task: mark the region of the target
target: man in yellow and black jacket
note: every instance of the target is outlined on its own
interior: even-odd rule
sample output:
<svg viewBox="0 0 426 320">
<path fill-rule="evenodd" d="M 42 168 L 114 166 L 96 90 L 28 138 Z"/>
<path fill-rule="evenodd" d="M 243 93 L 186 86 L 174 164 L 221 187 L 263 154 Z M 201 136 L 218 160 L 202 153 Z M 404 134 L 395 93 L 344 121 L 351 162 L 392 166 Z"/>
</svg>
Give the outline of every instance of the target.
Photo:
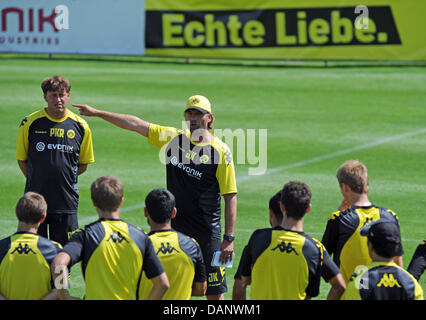
<svg viewBox="0 0 426 320">
<path fill-rule="evenodd" d="M 44 80 L 41 85 L 47 106 L 29 115 L 23 119 L 18 129 L 16 148 L 16 158 L 19 166 L 26 179 L 25 192 L 31 191 L 42 194 L 48 204 L 47 218 L 40 226 L 38 232 L 42 236 L 47 237 L 64 245 L 72 232 L 78 228 L 77 210 L 79 201 L 78 176 L 86 171 L 89 164 L 94 162 L 94 157 L 91 131 L 86 121 L 69 110 L 67 106 L 70 96 L 71 85 L 68 79 L 62 76 L 54 76 Z"/>
<path fill-rule="evenodd" d="M 195 95 L 188 98 L 184 111 L 184 117 L 188 128 L 182 129 L 152 123 L 132 115 L 116 113 L 97 109 L 87 105 L 79 104 L 72 105 L 80 109 L 80 115 L 99 117 L 121 128 L 136 132 L 148 138 L 150 144 L 160 149 L 161 158 L 166 166 L 167 189 L 176 197 L 176 207 L 179 213 L 172 221 L 173 228 L 195 239 L 201 247 L 208 274 L 206 298 L 210 300 L 222 300 L 227 289 L 226 274 L 224 267 L 210 266 L 215 251 L 221 250 L 219 261 L 225 263 L 231 260 L 234 250 L 234 232 L 237 214 L 237 189 L 234 164 L 231 151 L 228 146 L 210 131 L 213 127 L 214 118 L 210 102 L 205 96 Z M 224 200 L 224 230 L 223 241 L 221 237 L 222 228 L 221 221 L 222 211 L 221 202 L 222 196 Z"/>
</svg>

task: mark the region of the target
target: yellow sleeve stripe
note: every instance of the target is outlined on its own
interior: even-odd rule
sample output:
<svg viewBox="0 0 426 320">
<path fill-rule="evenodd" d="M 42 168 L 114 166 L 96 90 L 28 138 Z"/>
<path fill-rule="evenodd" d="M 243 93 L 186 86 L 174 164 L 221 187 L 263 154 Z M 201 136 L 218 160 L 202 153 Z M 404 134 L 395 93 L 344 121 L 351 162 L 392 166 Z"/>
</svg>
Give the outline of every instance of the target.
<svg viewBox="0 0 426 320">
<path fill-rule="evenodd" d="M 149 144 L 150 144 L 159 148 L 161 148 L 169 143 L 171 140 L 182 132 L 175 128 L 171 127 L 166 127 L 151 123 L 149 126 L 148 139 Z"/>
<path fill-rule="evenodd" d="M 42 109 L 31 114 L 23 119 L 18 129 L 16 144 L 16 159 L 24 161 L 28 159 L 28 147 L 29 143 L 28 139 L 29 133 L 29 128 L 34 121 L 45 116 Z"/>
<path fill-rule="evenodd" d="M 332 213 L 328 219 L 329 220 L 333 220 L 340 216 L 340 211 L 336 211 Z"/>
<path fill-rule="evenodd" d="M 217 169 L 216 173 L 216 177 L 218 181 L 221 194 L 222 195 L 226 194 L 237 193 L 237 188 L 236 184 L 235 171 L 232 155 L 229 149 L 222 141 L 217 138 L 213 140 L 212 146 L 220 153 L 220 162 Z"/>
</svg>

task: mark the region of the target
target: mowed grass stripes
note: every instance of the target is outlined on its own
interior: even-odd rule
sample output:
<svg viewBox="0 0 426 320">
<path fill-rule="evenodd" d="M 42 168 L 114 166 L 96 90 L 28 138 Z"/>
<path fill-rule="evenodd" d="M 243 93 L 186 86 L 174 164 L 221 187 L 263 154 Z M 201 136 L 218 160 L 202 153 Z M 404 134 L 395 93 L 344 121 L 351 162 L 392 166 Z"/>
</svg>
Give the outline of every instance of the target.
<svg viewBox="0 0 426 320">
<path fill-rule="evenodd" d="M 180 127 L 186 98 L 194 94 L 202 94 L 210 99 L 215 117 L 215 128 L 220 129 L 267 130 L 267 171 L 265 175 L 248 176 L 248 169 L 259 166 L 237 158 L 237 139 L 233 139 L 239 195 L 236 240 L 236 262 L 233 268 L 228 270 L 228 287 L 232 288 L 234 275 L 243 247 L 254 229 L 268 227 L 268 199 L 289 180 L 300 180 L 309 184 L 313 194 L 313 209 L 305 218 L 305 231 L 320 240 L 328 218 L 342 200 L 335 176 L 338 166 L 348 159 L 359 159 L 368 166 L 370 179 L 370 200 L 375 204 L 391 208 L 399 215 L 405 252 L 404 261 L 406 267 L 419 241 L 425 237 L 426 179 L 426 131 L 425 67 L 395 68 L 390 67 L 352 68 L 274 68 L 122 62 L 26 59 L 0 58 L 0 166 L 1 170 L 0 181 L 0 237 L 5 237 L 16 231 L 14 211 L 16 202 L 23 192 L 25 180 L 16 163 L 15 156 L 16 131 L 23 117 L 44 106 L 40 84 L 45 77 L 58 74 L 68 77 L 72 84 L 71 103 L 85 103 L 111 111 L 134 114 L 154 123 Z M 80 193 L 79 217 L 82 224 L 90 222 L 97 215 L 91 204 L 89 190 L 91 182 L 100 176 L 109 174 L 118 176 L 125 186 L 124 219 L 148 229 L 143 213 L 144 198 L 151 189 L 165 186 L 165 170 L 159 159 L 159 150 L 149 145 L 145 138 L 135 133 L 124 131 L 98 118 L 86 118 L 92 130 L 96 161 L 79 179 Z M 79 266 L 72 270 L 72 293 L 80 297 L 84 296 L 84 284 Z M 319 299 L 325 299 L 329 286 L 323 282 Z M 254 153 L 259 152 L 259 140 L 256 136 Z M 426 283 L 423 277 L 420 282 L 425 291 Z"/>
</svg>

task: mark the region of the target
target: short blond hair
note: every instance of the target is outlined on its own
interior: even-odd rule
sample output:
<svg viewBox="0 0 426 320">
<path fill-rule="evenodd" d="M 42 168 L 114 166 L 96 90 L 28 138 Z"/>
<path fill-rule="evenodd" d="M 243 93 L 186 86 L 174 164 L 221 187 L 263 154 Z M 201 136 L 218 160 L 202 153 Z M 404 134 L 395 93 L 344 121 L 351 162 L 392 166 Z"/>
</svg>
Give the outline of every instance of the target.
<svg viewBox="0 0 426 320">
<path fill-rule="evenodd" d="M 369 189 L 369 185 L 368 172 L 366 166 L 361 162 L 357 160 L 348 160 L 340 166 L 337 172 L 337 177 L 339 184 L 343 183 L 350 187 L 353 192 L 360 194 L 364 193 L 368 193 Z"/>
</svg>

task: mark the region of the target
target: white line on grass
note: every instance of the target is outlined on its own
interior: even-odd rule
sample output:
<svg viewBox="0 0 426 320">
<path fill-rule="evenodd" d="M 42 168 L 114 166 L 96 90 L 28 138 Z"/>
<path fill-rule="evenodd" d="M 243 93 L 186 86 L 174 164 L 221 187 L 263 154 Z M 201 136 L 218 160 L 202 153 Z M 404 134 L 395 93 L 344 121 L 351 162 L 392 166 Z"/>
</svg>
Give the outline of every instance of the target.
<svg viewBox="0 0 426 320">
<path fill-rule="evenodd" d="M 426 133 L 426 127 L 418 130 L 388 137 L 383 138 L 375 141 L 350 148 L 328 154 L 316 157 L 284 166 L 277 167 L 272 169 L 268 169 L 263 175 L 246 175 L 236 180 L 239 182 L 245 182 L 257 178 L 264 177 L 270 174 L 279 172 L 284 170 L 303 166 L 329 159 L 357 151 L 380 145 L 402 139 L 416 135 Z M 123 208 L 119 211 L 122 213 L 130 212 L 145 206 L 144 202 L 129 207 Z M 96 220 L 98 216 L 82 217 L 79 222 L 83 225 Z M 0 219 L 0 223 L 16 223 L 16 220 Z M 238 229 L 237 227 L 236 232 L 253 232 L 255 229 Z M 418 242 L 421 240 L 415 239 L 405 239 L 404 237 L 403 241 L 409 241 Z M 320 233 L 310 232 L 313 235 L 321 235 Z"/>
<path fill-rule="evenodd" d="M 387 137 L 371 142 L 335 152 L 328 154 L 312 158 L 312 159 L 302 161 L 283 166 L 278 167 L 271 169 L 267 169 L 265 173 L 261 175 L 247 175 L 237 178 L 237 183 L 249 181 L 258 178 L 262 178 L 268 175 L 273 174 L 285 170 L 293 168 L 300 167 L 325 160 L 326 160 L 357 151 L 380 145 L 413 136 L 424 133 L 426 133 L 426 127 L 421 129 L 405 133 Z M 144 206 L 144 203 L 121 209 L 121 212 L 127 212 L 135 210 Z"/>
<path fill-rule="evenodd" d="M 99 218 L 98 216 L 89 216 L 87 217 L 83 217 L 78 219 L 79 221 L 79 225 L 82 226 L 86 225 L 93 222 L 97 221 Z M 0 219 L 0 223 L 4 225 L 18 226 L 17 225 L 17 220 L 7 219 Z M 251 233 L 255 231 L 257 229 L 237 228 L 234 230 L 237 232 Z M 419 242 L 423 239 L 402 238 L 402 241 L 407 242 Z M 323 234 L 324 233 L 318 232 L 312 232 L 306 231 L 307 234 L 313 236 L 322 236 Z M 146 231 L 150 228 L 148 225 L 141 225 L 137 225 Z M 120 213 L 122 213 L 122 210 L 120 210 Z"/>
<path fill-rule="evenodd" d="M 138 204 L 128 207 L 120 209 L 120 213 L 130 212 L 131 211 L 141 208 L 145 207 L 145 204 L 143 203 L 139 203 L 141 204 Z"/>
<path fill-rule="evenodd" d="M 306 160 L 283 166 L 278 167 L 271 169 L 267 169 L 263 175 L 246 175 L 237 179 L 237 182 L 243 182 L 251 180 L 256 178 L 263 177 L 267 175 L 272 174 L 285 170 L 293 168 L 300 167 L 325 160 L 333 158 L 350 153 L 361 150 L 380 145 L 398 140 L 420 134 L 426 133 L 426 127 L 418 130 L 401 134 L 383 138 L 372 142 L 353 147 L 328 154 L 312 158 L 313 159 Z"/>
<path fill-rule="evenodd" d="M 263 177 L 270 174 L 279 172 L 284 170 L 303 166 L 329 159 L 361 150 L 380 145 L 402 139 L 416 135 L 426 133 L 426 128 L 421 129 L 401 134 L 383 138 L 375 141 L 350 148 L 328 154 L 316 157 L 311 159 L 298 162 L 284 166 L 277 167 L 272 169 L 268 169 L 265 174 L 261 175 L 247 175 L 237 179 L 237 182 L 244 182 L 249 181 L 255 178 Z M 130 212 L 137 209 L 144 207 L 144 203 L 134 205 L 120 210 L 121 213 Z M 237 227 L 236 232 L 248 232 L 250 233 L 254 231 L 254 229 L 238 229 Z M 404 237 L 403 241 L 408 241 L 419 242 L 419 239 L 405 239 Z M 322 235 L 322 233 L 310 232 L 310 234 L 315 235 Z"/>
<path fill-rule="evenodd" d="M 67 66 L 61 66 L 61 70 L 71 73 L 81 73 L 95 75 L 110 74 L 122 74 L 151 75 L 156 76 L 161 75 L 165 75 L 206 76 L 218 75 L 235 76 L 242 77 L 240 76 L 254 75 L 258 77 L 270 78 L 272 76 L 279 74 L 287 74 L 294 78 L 305 78 L 306 76 L 320 78 L 347 78 L 349 74 L 346 70 L 334 71 L 329 70 L 300 72 L 300 70 L 276 69 L 267 68 L 260 71 L 256 69 L 247 70 L 239 69 L 235 69 L 230 73 L 229 67 L 221 68 L 216 67 L 202 70 L 198 68 L 193 69 L 185 68 L 180 69 L 172 68 L 137 68 L 134 64 L 128 67 L 121 67 L 117 68 L 107 67 L 102 68 L 98 65 L 95 67 L 87 66 L 83 67 Z M 412 78 L 425 79 L 424 73 L 397 73 L 385 74 L 370 72 L 353 72 L 349 75 L 353 78 L 388 79 L 392 78 L 397 79 L 414 79 Z M 0 71 L 22 71 L 35 73 L 46 72 L 46 66 L 27 66 L 5 65 L 0 64 Z"/>
</svg>

